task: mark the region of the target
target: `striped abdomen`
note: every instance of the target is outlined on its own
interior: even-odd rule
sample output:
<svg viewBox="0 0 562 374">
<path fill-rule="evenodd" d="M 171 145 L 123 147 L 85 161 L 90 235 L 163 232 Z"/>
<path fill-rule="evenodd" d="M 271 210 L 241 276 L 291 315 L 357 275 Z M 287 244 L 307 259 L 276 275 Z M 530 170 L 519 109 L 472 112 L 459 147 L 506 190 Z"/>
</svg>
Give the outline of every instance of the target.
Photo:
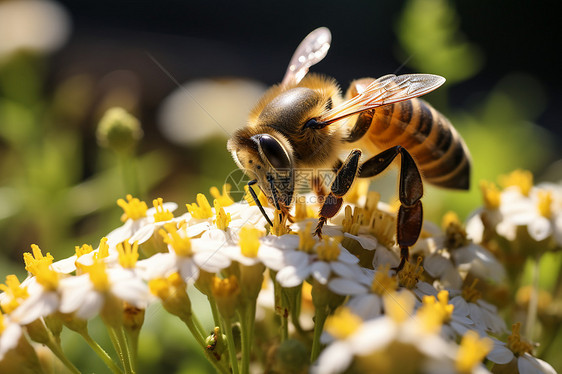
<svg viewBox="0 0 562 374">
<path fill-rule="evenodd" d="M 406 101 L 384 106 L 375 109 L 370 127 L 363 139 L 372 143 L 381 151 L 396 145 L 400 145 L 407 149 L 414 158 L 418 167 L 426 181 L 437 186 L 458 189 L 468 189 L 470 178 L 470 154 L 463 140 L 447 118 L 421 99 L 412 99 Z"/>
</svg>

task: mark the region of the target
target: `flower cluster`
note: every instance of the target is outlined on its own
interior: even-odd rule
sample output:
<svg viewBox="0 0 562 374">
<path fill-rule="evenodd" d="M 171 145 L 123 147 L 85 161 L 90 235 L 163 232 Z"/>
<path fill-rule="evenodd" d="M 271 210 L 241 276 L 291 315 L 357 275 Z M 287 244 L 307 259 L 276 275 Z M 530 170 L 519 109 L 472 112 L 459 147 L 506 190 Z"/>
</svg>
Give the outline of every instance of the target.
<svg viewBox="0 0 562 374">
<path fill-rule="evenodd" d="M 351 201 L 324 227 L 322 239 L 314 236 L 317 208 L 299 198 L 289 220 L 283 218 L 260 196 L 266 214 L 276 219 L 271 227 L 251 199 L 237 204 L 229 197 L 228 188 L 211 190 L 213 205 L 200 193 L 195 203 L 186 205 L 187 212 L 176 217 L 177 204 L 155 199 L 152 208 L 132 195 L 116 202 L 123 210 L 122 225 L 102 238 L 96 249 L 89 245 L 76 246 L 75 255 L 58 261 L 35 245 L 23 257 L 29 276 L 21 282 L 11 274 L 0 287 L 0 372 L 43 372 L 32 344 L 43 343 L 73 372 L 80 372 L 63 353 L 59 340 L 63 326 L 81 335 L 113 373 L 133 373 L 137 371 L 136 348 L 147 305 L 160 302 L 166 311 L 182 320 L 218 373 L 272 372 L 277 373 L 330 373 L 353 372 L 404 373 L 437 373 L 532 372 L 555 373 L 550 365 L 534 356 L 535 346 L 521 337 L 519 322 L 514 324 L 510 333 L 499 310 L 507 304 L 498 295 L 506 292 L 506 280 L 514 270 L 503 265 L 506 253 L 537 258 L 540 254 L 560 248 L 562 241 L 562 186 L 546 185 L 522 187 L 522 173 L 504 178 L 505 190 L 483 183 L 484 206 L 464 225 L 453 212 L 444 216 L 441 228 L 426 221 L 420 239 L 411 250 L 411 259 L 398 273 L 399 250 L 396 244 L 396 212 L 371 191 L 360 198 L 351 191 Z M 118 355 L 118 363 L 89 336 L 87 324 L 93 316 L 101 316 Z M 202 326 L 192 309 L 189 292 L 193 288 L 207 297 L 213 317 L 213 326 Z"/>
</svg>

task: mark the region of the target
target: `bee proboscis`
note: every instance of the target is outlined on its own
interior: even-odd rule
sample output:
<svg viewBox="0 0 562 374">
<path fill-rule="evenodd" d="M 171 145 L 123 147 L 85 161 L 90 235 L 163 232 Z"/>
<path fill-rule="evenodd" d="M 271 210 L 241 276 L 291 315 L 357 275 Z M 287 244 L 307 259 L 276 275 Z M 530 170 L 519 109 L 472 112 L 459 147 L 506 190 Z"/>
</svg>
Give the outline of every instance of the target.
<svg viewBox="0 0 562 374">
<path fill-rule="evenodd" d="M 238 130 L 229 141 L 227 147 L 238 166 L 252 178 L 249 184 L 256 184 L 283 214 L 287 214 L 292 203 L 295 186 L 295 171 L 301 169 L 333 168 L 335 176 L 319 213 L 319 220 L 315 232 L 320 237 L 324 223 L 338 212 L 355 178 L 370 178 L 382 172 L 400 155 L 399 199 L 401 204 L 398 212 L 396 241 L 401 250 L 401 260 L 397 270 L 401 269 L 409 256 L 409 249 L 419 238 L 423 221 L 421 198 L 423 194 L 422 176 L 428 182 L 438 186 L 457 189 L 468 189 L 470 172 L 470 155 L 463 140 L 446 117 L 418 97 L 434 90 L 444 83 L 445 79 L 437 75 L 423 74 L 386 75 L 377 79 L 365 78 L 353 81 L 342 99 L 336 80 L 320 75 L 308 73 L 309 68 L 324 58 L 330 46 L 331 34 L 327 28 L 319 28 L 310 33 L 297 48 L 281 83 L 269 89 L 251 112 L 246 126 Z M 249 189 L 268 222 L 272 224 L 252 189 Z M 364 150 L 375 155 L 361 163 Z M 338 156 L 346 149 L 351 150 L 343 162 Z"/>
</svg>

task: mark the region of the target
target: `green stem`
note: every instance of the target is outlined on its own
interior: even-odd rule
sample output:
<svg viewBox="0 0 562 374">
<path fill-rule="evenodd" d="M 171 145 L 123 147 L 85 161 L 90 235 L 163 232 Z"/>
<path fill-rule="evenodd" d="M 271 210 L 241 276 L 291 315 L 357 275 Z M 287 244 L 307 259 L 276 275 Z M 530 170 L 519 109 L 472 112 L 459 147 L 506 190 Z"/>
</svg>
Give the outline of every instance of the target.
<svg viewBox="0 0 562 374">
<path fill-rule="evenodd" d="M 320 353 L 321 349 L 320 337 L 322 333 L 324 325 L 328 315 L 322 308 L 316 308 L 314 322 L 315 322 L 314 331 L 313 341 L 311 353 L 311 363 L 315 362 L 318 357 Z"/>
<path fill-rule="evenodd" d="M 80 334 L 92 349 L 108 367 L 112 372 L 118 374 L 122 374 L 123 372 L 115 363 L 111 357 L 107 353 L 96 341 L 92 339 L 88 332 L 81 332 Z"/>
<path fill-rule="evenodd" d="M 223 318 L 224 324 L 223 329 L 225 333 L 227 342 L 229 357 L 231 364 L 232 374 L 239 374 L 239 370 L 236 349 L 234 341 L 234 337 L 232 331 L 232 322 L 230 318 Z"/>
<path fill-rule="evenodd" d="M 196 327 L 200 334 L 203 338 L 204 339 L 208 336 L 208 332 L 206 331 L 201 323 L 195 314 L 192 314 L 192 319 L 194 323 L 195 327 Z"/>
<path fill-rule="evenodd" d="M 241 317 L 242 324 L 241 328 L 242 346 L 241 369 L 242 374 L 246 374 L 249 373 L 250 360 L 251 358 L 252 344 L 254 333 L 255 320 L 256 306 L 256 301 L 252 302 L 249 302 L 247 306 L 242 309 L 242 319 Z"/>
<path fill-rule="evenodd" d="M 186 325 L 194 337 L 197 342 L 203 349 L 208 360 L 215 368 L 219 372 L 223 374 L 230 374 L 227 368 L 226 368 L 220 364 L 212 354 L 207 351 L 204 332 L 201 331 L 202 327 L 193 314 L 190 318 L 181 319 Z"/>
<path fill-rule="evenodd" d="M 126 193 L 142 198 L 142 194 L 141 190 L 137 171 L 136 166 L 136 162 L 134 155 L 130 154 L 119 154 L 117 155 L 119 162 L 120 170 L 123 181 L 123 185 Z"/>
<path fill-rule="evenodd" d="M 108 326 L 109 335 L 120 358 L 124 369 L 124 372 L 128 374 L 134 374 L 135 370 L 132 362 L 127 340 L 126 336 L 122 328 L 114 328 Z"/>
<path fill-rule="evenodd" d="M 200 345 L 204 350 L 206 346 L 205 343 L 205 337 L 204 337 L 194 321 L 193 316 L 190 318 L 182 318 L 182 320 L 186 325 L 192 334 L 199 345 Z"/>
<path fill-rule="evenodd" d="M 534 329 L 536 322 L 538 307 L 539 278 L 540 266 L 540 257 L 534 258 L 533 275 L 531 289 L 526 322 L 526 326 L 525 331 L 527 339 L 533 340 Z"/>
<path fill-rule="evenodd" d="M 66 356 L 59 345 L 56 343 L 54 339 L 50 339 L 50 341 L 46 344 L 48 347 L 59 359 L 69 370 L 69 371 L 73 373 L 80 374 L 80 372 L 72 363 Z"/>
<path fill-rule="evenodd" d="M 220 321 L 218 309 L 215 298 L 210 293 L 207 297 L 211 308 L 214 324 L 214 326 L 219 327 L 220 325 Z"/>
</svg>

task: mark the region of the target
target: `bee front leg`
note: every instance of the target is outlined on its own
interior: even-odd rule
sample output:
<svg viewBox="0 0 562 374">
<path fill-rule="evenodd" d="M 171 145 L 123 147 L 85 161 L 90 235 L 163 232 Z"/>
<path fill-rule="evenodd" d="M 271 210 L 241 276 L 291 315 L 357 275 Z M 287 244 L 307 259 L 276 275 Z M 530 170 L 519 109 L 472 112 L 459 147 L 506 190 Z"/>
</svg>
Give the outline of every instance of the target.
<svg viewBox="0 0 562 374">
<path fill-rule="evenodd" d="M 352 151 L 337 172 L 334 180 L 331 185 L 331 191 L 325 198 L 319 213 L 319 220 L 314 234 L 321 238 L 322 228 L 326 221 L 336 215 L 343 203 L 343 197 L 349 190 L 357 174 L 359 166 L 359 161 L 362 151 L 357 149 Z"/>
<path fill-rule="evenodd" d="M 397 242 L 401 251 L 401 261 L 395 271 L 400 271 L 409 257 L 409 247 L 415 244 L 419 237 L 423 222 L 423 211 L 422 204 L 420 200 L 423 194 L 423 185 L 420 173 L 412 157 L 406 149 L 401 146 L 395 146 L 373 157 L 362 164 L 359 177 L 364 178 L 375 176 L 387 168 L 397 155 L 401 154 L 401 160 L 399 190 L 399 198 L 401 205 L 398 213 L 397 228 Z"/>
</svg>

